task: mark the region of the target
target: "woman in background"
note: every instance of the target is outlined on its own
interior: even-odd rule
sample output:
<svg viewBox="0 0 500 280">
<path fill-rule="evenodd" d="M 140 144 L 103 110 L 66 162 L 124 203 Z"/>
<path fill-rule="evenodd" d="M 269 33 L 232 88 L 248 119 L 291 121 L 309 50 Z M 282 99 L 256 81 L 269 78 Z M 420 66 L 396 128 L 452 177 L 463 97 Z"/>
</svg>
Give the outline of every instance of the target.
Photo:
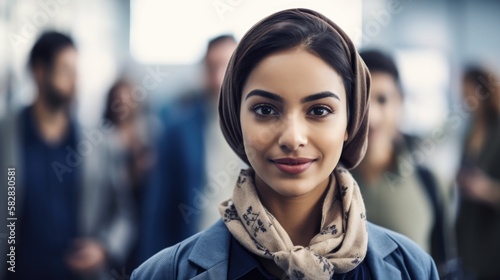
<svg viewBox="0 0 500 280">
<path fill-rule="evenodd" d="M 478 68 L 466 70 L 463 81 L 464 102 L 471 108 L 471 120 L 468 136 L 464 144 L 461 168 L 457 177 L 457 182 L 461 196 L 459 212 L 456 225 L 458 248 L 458 252 L 465 267 L 479 279 L 500 279 L 500 268 L 499 264 L 500 256 L 500 94 L 499 89 L 500 83 L 493 74 Z"/>
<path fill-rule="evenodd" d="M 408 237 L 414 241 L 433 257 L 439 267 L 447 261 L 450 244 L 446 244 L 450 232 L 444 219 L 444 206 L 441 192 L 434 174 L 412 156 L 418 146 L 418 139 L 404 134 L 399 130 L 404 98 L 396 65 L 391 57 L 377 50 L 368 50 L 360 53 L 371 74 L 371 97 L 369 125 L 369 145 L 365 156 L 359 166 L 353 171 L 353 175 L 360 187 L 367 211 L 367 217 L 368 221 L 395 231 Z"/>
<path fill-rule="evenodd" d="M 155 138 L 153 129 L 155 122 L 147 117 L 143 109 L 145 105 L 135 100 L 133 96 L 133 89 L 134 85 L 132 79 L 128 78 L 121 78 L 115 82 L 109 91 L 107 98 L 104 119 L 111 122 L 115 129 L 115 139 L 123 155 L 135 200 L 140 201 L 141 188 L 144 186 L 148 173 L 154 162 L 153 142 Z"/>
<path fill-rule="evenodd" d="M 136 100 L 133 95 L 134 82 L 132 78 L 128 78 L 122 77 L 116 81 L 110 89 L 107 98 L 105 108 L 104 119 L 112 124 L 114 128 L 113 134 L 111 134 L 110 139 L 113 143 L 113 147 L 117 156 L 115 159 L 120 167 L 125 171 L 126 179 L 135 203 L 129 207 L 134 207 L 135 217 L 143 217 L 141 209 L 142 205 L 144 189 L 147 184 L 150 172 L 155 161 L 154 144 L 156 137 L 155 133 L 158 126 L 157 122 L 146 114 L 144 110 L 144 104 Z M 132 251 L 127 259 L 126 270 L 130 271 L 134 269 L 140 264 L 138 260 L 138 242 L 134 243 Z M 141 231 L 138 236 L 142 237 Z"/>
</svg>

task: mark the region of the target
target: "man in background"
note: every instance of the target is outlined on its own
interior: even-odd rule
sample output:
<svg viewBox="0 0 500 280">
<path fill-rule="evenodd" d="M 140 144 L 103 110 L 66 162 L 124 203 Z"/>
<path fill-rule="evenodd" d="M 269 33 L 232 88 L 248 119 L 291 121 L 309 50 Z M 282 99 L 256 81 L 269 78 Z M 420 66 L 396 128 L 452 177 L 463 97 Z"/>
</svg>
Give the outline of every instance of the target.
<svg viewBox="0 0 500 280">
<path fill-rule="evenodd" d="M 112 162 L 112 158 L 106 146 L 106 130 L 87 130 L 79 127 L 71 112 L 76 90 L 77 72 L 77 50 L 71 38 L 58 32 L 46 32 L 38 39 L 30 53 L 29 66 L 35 82 L 37 91 L 34 103 L 4 120 L 1 125 L 0 148 L 0 165 L 5 174 L 8 167 L 16 168 L 16 208 L 15 273 L 5 269 L 8 244 L 2 243 L 2 273 L 6 272 L 6 279 L 109 279 L 110 264 L 119 265 L 133 236 L 128 195 L 122 181 L 118 165 Z M 6 194 L 2 194 L 0 215 L 2 220 L 6 220 Z"/>
<path fill-rule="evenodd" d="M 141 261 L 143 261 L 162 249 L 174 244 L 207 227 L 219 219 L 218 206 L 222 201 L 230 198 L 234 184 L 240 171 L 245 165 L 234 153 L 227 144 L 220 129 L 217 111 L 217 103 L 220 89 L 229 60 L 237 44 L 231 35 L 223 35 L 209 41 L 203 63 L 205 74 L 204 89 L 194 95 L 189 95 L 174 103 L 169 111 L 165 130 L 159 142 L 158 165 L 152 183 L 146 191 L 144 205 L 143 229 Z"/>
</svg>

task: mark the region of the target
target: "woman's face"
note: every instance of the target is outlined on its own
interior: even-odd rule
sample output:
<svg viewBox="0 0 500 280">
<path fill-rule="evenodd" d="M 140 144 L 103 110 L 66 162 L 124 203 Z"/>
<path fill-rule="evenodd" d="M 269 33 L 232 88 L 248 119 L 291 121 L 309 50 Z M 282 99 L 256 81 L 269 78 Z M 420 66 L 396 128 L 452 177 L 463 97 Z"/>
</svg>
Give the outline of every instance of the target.
<svg viewBox="0 0 500 280">
<path fill-rule="evenodd" d="M 256 183 L 266 185 L 281 196 L 290 197 L 305 195 L 321 186 L 326 187 L 331 173 L 338 163 L 347 136 L 347 105 L 346 94 L 342 79 L 335 70 L 321 59 L 301 48 L 294 48 L 272 54 L 263 60 L 252 70 L 242 90 L 242 99 L 240 115 L 242 132 L 246 155 L 256 174 Z"/>
<path fill-rule="evenodd" d="M 398 128 L 401 117 L 401 112 L 403 104 L 401 94 L 396 81 L 394 77 L 388 73 L 377 71 L 371 72 L 371 94 L 369 120 L 369 143 L 367 153 L 365 157 L 367 161 L 377 162 L 381 159 L 385 159 L 388 153 L 387 149 L 392 149 L 394 141 L 398 134 Z"/>
</svg>

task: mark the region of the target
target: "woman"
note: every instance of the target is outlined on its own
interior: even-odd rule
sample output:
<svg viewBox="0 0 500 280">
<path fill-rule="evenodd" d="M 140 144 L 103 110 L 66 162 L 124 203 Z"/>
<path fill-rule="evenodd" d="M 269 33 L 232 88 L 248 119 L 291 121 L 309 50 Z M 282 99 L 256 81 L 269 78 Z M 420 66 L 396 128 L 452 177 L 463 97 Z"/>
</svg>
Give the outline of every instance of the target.
<svg viewBox="0 0 500 280">
<path fill-rule="evenodd" d="M 400 85 L 399 72 L 393 59 L 388 55 L 377 50 L 368 50 L 359 53 L 371 74 L 371 97 L 369 127 L 369 144 L 366 154 L 358 167 L 352 171 L 353 176 L 359 185 L 365 204 L 368 221 L 402 234 L 413 240 L 423 249 L 432 255 L 438 267 L 447 261 L 449 245 L 445 242 L 449 239 L 446 225 L 442 195 L 435 176 L 426 166 L 418 162 L 418 158 L 413 156 L 418 150 L 419 142 L 417 138 L 403 134 L 399 129 L 404 96 Z"/>
<path fill-rule="evenodd" d="M 224 202 L 220 207 L 222 220 L 209 229 L 157 254 L 133 273 L 132 279 L 381 279 L 435 279 L 437 275 L 432 259 L 406 238 L 366 222 L 364 206 L 358 187 L 347 170 L 357 165 L 365 152 L 368 126 L 369 74 L 350 40 L 338 26 L 319 13 L 304 9 L 293 9 L 276 13 L 256 24 L 243 38 L 230 61 L 221 91 L 219 110 L 222 131 L 231 147 L 251 168 L 241 172 L 231 200 Z"/>
<path fill-rule="evenodd" d="M 141 201 L 142 188 L 145 184 L 150 170 L 154 163 L 153 143 L 156 136 L 154 132 L 157 128 L 156 121 L 148 116 L 144 109 L 144 105 L 134 100 L 133 92 L 135 84 L 131 78 L 122 77 L 115 82 L 109 91 L 107 97 L 104 115 L 104 120 L 110 122 L 116 130 L 112 137 L 116 148 L 123 157 L 127 172 L 128 177 L 136 203 Z"/>
<path fill-rule="evenodd" d="M 117 80 L 109 90 L 105 106 L 104 120 L 113 125 L 113 131 L 109 137 L 110 145 L 114 150 L 116 156 L 114 159 L 117 164 L 123 173 L 131 193 L 132 199 L 131 204 L 127 206 L 134 209 L 134 216 L 127 218 L 135 222 L 135 217 L 139 217 L 143 216 L 142 207 L 143 196 L 154 161 L 154 142 L 156 138 L 155 131 L 159 130 L 155 120 L 149 117 L 145 109 L 143 104 L 134 100 L 133 92 L 135 85 L 133 79 L 124 76 Z M 139 242 L 135 241 L 131 246 L 130 254 L 126 258 L 126 267 L 133 268 L 137 267 L 140 263 L 138 256 Z"/>
<path fill-rule="evenodd" d="M 462 163 L 456 180 L 460 191 L 460 207 L 456 227 L 458 252 L 466 268 L 479 279 L 500 279 L 500 268 L 497 263 L 500 256 L 500 150 L 500 100 L 499 83 L 493 74 L 479 68 L 472 68 L 466 71 L 463 81 L 463 95 L 464 100 L 471 110 L 471 121 L 468 135 L 464 144 Z"/>
</svg>

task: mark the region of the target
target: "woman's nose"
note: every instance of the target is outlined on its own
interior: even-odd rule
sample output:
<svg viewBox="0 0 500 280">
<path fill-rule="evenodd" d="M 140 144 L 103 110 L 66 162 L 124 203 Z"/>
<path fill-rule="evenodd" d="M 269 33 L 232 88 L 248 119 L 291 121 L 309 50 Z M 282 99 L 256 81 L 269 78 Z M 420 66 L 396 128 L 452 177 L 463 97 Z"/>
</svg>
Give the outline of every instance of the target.
<svg viewBox="0 0 500 280">
<path fill-rule="evenodd" d="M 307 136 L 307 128 L 305 124 L 299 120 L 293 118 L 289 118 L 283 122 L 282 127 L 278 141 L 279 146 L 286 152 L 292 152 L 297 150 L 301 147 L 304 147 L 308 143 Z"/>
</svg>

